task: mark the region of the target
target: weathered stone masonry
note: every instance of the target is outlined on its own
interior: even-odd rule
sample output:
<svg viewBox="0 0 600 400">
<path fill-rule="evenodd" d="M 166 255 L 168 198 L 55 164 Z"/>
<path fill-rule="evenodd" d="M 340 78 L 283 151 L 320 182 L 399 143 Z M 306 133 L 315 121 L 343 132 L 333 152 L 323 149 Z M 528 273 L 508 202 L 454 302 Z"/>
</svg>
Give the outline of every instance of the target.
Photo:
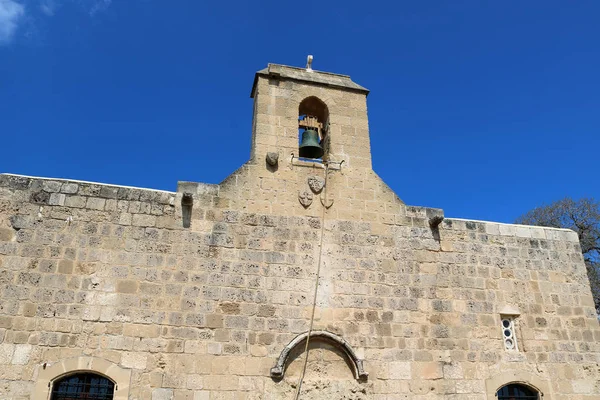
<svg viewBox="0 0 600 400">
<path fill-rule="evenodd" d="M 274 65 L 257 73 L 252 92 L 255 103 L 251 159 L 218 186 L 180 181 L 177 193 L 64 180 L 0 175 L 0 399 L 48 399 L 52 383 L 74 371 L 95 371 L 116 383 L 115 399 L 188 399 L 192 400 L 293 399 L 304 355 L 302 346 L 290 347 L 282 379 L 274 379 L 270 374 L 286 345 L 308 330 L 322 233 L 323 250 L 314 330 L 328 332 L 310 343 L 308 370 L 302 388 L 302 399 L 494 399 L 496 391 L 505 384 L 518 381 L 538 390 L 545 400 L 591 400 L 600 398 L 600 331 L 576 234 L 572 231 L 445 218 L 438 226 L 431 226 L 432 218 L 444 216 L 442 210 L 407 206 L 372 172 L 365 90 L 345 76 Z M 330 165 L 326 191 L 317 186 L 325 181 L 325 167 L 290 157 L 298 148 L 298 104 L 312 96 L 327 105 Z M 501 317 L 514 316 L 519 351 L 504 350 Z M 339 340 L 346 342 L 369 376 L 357 379 L 356 364 Z"/>
</svg>

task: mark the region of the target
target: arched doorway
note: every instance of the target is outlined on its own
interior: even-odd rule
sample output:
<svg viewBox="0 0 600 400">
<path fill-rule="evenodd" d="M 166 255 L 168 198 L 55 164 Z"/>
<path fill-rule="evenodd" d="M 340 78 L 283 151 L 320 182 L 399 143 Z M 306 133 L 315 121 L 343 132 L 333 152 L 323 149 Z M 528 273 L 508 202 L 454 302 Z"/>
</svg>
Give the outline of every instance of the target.
<svg viewBox="0 0 600 400">
<path fill-rule="evenodd" d="M 520 384 L 509 384 L 502 387 L 497 391 L 496 395 L 498 400 L 539 400 L 539 393 L 534 389 L 530 387 Z"/>
<path fill-rule="evenodd" d="M 50 400 L 113 400 L 114 390 L 114 383 L 109 379 L 103 376 L 93 373 L 85 372 L 65 376 L 54 382 Z"/>
</svg>

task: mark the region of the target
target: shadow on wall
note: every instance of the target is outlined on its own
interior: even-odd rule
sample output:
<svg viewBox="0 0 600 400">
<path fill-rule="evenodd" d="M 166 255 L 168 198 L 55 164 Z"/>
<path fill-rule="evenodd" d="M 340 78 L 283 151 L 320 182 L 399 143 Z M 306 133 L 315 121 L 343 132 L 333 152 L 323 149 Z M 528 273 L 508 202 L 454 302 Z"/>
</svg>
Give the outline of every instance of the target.
<svg viewBox="0 0 600 400">
<path fill-rule="evenodd" d="M 309 358 L 305 380 L 322 378 L 355 380 L 353 372 L 355 368 L 353 364 L 342 350 L 326 342 L 312 338 L 309 344 Z M 306 341 L 304 340 L 291 350 L 285 364 L 285 375 L 292 380 L 298 380 L 304 363 L 304 352 Z"/>
<path fill-rule="evenodd" d="M 192 212 L 193 204 L 193 196 L 190 192 L 185 192 L 182 197 L 181 203 L 182 207 L 182 213 L 183 227 L 188 229 L 191 225 Z"/>
<path fill-rule="evenodd" d="M 365 380 L 357 381 L 353 372 L 355 367 L 344 351 L 336 346 L 319 339 L 311 338 L 309 345 L 309 358 L 305 377 L 302 384 L 301 399 L 322 400 L 366 400 L 373 398 L 373 383 Z M 271 398 L 293 398 L 304 363 L 304 355 L 305 341 L 302 341 L 290 351 L 285 364 L 285 373 L 283 378 L 269 380 L 265 387 L 265 393 L 269 393 Z"/>
</svg>

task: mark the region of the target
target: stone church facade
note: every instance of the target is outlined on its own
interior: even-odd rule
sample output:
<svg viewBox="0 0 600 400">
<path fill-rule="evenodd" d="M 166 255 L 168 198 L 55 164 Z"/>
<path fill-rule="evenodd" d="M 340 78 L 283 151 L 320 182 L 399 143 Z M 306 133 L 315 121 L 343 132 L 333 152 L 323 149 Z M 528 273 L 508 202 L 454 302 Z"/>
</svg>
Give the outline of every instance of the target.
<svg viewBox="0 0 600 400">
<path fill-rule="evenodd" d="M 600 330 L 576 233 L 565 230 L 445 218 L 441 209 L 407 206 L 372 170 L 366 100 L 368 91 L 347 76 L 272 64 L 256 74 L 251 95 L 255 99 L 251 159 L 219 185 L 179 182 L 176 192 L 6 174 L 0 175 L 0 398 L 15 400 L 103 399 L 126 400 L 243 400 L 300 399 L 415 399 L 480 400 L 503 399 L 583 400 L 600 399 Z M 325 152 L 318 161 L 299 158 L 299 121 L 314 126 Z"/>
</svg>

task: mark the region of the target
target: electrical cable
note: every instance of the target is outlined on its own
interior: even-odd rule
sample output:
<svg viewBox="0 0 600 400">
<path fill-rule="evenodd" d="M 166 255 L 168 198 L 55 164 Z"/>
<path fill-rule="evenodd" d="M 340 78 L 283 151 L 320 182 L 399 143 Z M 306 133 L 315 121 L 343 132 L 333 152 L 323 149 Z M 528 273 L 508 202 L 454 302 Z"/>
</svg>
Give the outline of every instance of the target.
<svg viewBox="0 0 600 400">
<path fill-rule="evenodd" d="M 297 388 L 295 396 L 295 400 L 299 400 L 300 396 L 302 384 L 305 376 L 308 361 L 310 336 L 313 329 L 317 298 L 323 249 L 323 241 L 325 221 L 325 212 L 327 208 L 323 203 L 321 222 L 321 229 L 318 260 L 317 265 L 317 273 L 315 281 L 315 285 L 313 298 L 311 315 L 308 333 L 306 338 L 305 351 L 304 349 L 305 355 L 304 362 L 301 374 L 298 381 Z M 325 203 L 327 200 L 327 193 L 328 169 L 329 167 L 327 162 L 325 162 L 325 168 L 324 191 Z"/>
</svg>

